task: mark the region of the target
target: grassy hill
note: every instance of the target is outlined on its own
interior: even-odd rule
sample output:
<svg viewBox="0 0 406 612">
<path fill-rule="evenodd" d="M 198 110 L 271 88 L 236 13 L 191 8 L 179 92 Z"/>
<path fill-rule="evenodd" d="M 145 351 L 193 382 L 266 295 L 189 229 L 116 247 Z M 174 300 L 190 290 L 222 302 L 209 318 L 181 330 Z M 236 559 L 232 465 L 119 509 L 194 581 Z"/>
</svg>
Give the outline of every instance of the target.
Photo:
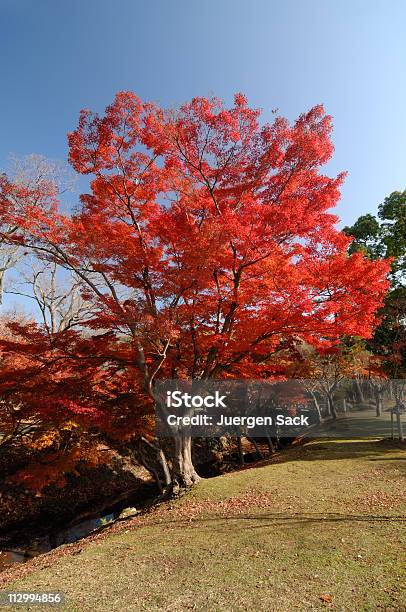
<svg viewBox="0 0 406 612">
<path fill-rule="evenodd" d="M 405 517 L 405 450 L 393 443 L 368 440 L 316 440 L 287 450 L 273 461 L 205 481 L 189 494 L 156 508 L 148 514 L 119 523 L 84 541 L 58 549 L 21 567 L 4 589 L 61 590 L 66 593 L 65 610 L 87 611 L 158 610 L 256 610 L 260 611 L 323 610 L 406 610 L 405 586 Z"/>
</svg>

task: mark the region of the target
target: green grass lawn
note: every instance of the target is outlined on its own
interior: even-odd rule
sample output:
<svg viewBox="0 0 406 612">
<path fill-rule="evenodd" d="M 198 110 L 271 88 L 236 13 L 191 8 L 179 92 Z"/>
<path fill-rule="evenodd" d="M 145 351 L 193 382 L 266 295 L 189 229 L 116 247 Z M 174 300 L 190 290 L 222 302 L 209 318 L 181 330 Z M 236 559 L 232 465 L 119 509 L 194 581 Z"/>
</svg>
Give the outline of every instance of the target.
<svg viewBox="0 0 406 612">
<path fill-rule="evenodd" d="M 405 516 L 405 450 L 394 444 L 369 439 L 355 440 L 325 440 L 312 441 L 286 451 L 270 463 L 204 481 L 190 493 L 172 502 L 160 506 L 146 516 L 136 518 L 104 531 L 101 538 L 65 549 L 71 553 L 59 557 L 53 553 L 42 558 L 41 565 L 23 577 L 1 588 L 32 590 L 63 590 L 66 595 L 65 610 L 87 611 L 166 610 L 248 610 L 252 611 L 331 610 L 360 611 L 365 610 L 406 610 L 405 585 Z"/>
</svg>

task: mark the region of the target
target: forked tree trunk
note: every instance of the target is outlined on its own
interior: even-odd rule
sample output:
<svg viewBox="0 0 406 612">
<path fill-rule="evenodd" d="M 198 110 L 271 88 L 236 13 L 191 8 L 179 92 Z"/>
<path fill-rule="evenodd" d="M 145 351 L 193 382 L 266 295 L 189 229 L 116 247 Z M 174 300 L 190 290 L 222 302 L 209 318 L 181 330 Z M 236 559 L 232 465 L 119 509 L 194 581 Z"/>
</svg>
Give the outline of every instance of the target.
<svg viewBox="0 0 406 612">
<path fill-rule="evenodd" d="M 192 460 L 192 439 L 190 435 L 184 432 L 180 432 L 175 438 L 174 443 L 175 446 L 172 464 L 172 488 L 175 493 L 184 488 L 188 488 L 199 482 L 200 478 L 195 469 Z"/>
<path fill-rule="evenodd" d="M 201 480 L 201 478 L 197 473 L 193 464 L 192 457 L 192 438 L 190 434 L 190 428 L 184 427 L 179 427 L 173 437 L 173 443 L 171 451 L 168 455 L 170 466 L 166 460 L 164 450 L 160 447 L 159 464 L 163 460 L 166 467 L 165 476 L 165 491 L 176 494 L 182 489 L 189 488 Z M 164 414 L 166 409 L 161 407 Z M 154 394 L 151 395 L 155 399 Z M 185 414 L 182 416 L 189 416 Z"/>
</svg>

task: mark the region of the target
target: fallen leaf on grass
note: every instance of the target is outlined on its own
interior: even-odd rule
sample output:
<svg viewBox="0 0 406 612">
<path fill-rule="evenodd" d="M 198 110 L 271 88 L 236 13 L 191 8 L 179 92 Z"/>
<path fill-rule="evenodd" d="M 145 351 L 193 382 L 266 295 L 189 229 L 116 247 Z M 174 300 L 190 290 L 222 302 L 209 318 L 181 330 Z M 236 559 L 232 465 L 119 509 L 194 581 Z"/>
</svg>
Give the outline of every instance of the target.
<svg viewBox="0 0 406 612">
<path fill-rule="evenodd" d="M 332 601 L 332 596 L 327 594 L 323 594 L 319 596 L 319 599 L 325 603 L 331 603 Z"/>
</svg>

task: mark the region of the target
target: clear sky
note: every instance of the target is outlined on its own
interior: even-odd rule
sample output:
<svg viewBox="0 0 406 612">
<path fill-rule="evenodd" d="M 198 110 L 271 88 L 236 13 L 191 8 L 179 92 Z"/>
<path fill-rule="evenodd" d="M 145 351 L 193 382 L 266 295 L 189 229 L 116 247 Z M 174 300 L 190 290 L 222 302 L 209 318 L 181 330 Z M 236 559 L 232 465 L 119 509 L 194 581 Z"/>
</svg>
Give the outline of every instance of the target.
<svg viewBox="0 0 406 612">
<path fill-rule="evenodd" d="M 9 152 L 20 156 L 33 152 L 53 158 L 66 158 L 66 133 L 75 127 L 81 107 L 102 111 L 119 89 L 134 90 L 141 98 L 169 105 L 180 103 L 194 96 L 215 94 L 230 103 L 234 92 L 243 91 L 254 106 L 262 107 L 266 118 L 271 118 L 271 108 L 279 107 L 279 113 L 291 119 L 320 101 L 334 118 L 336 154 L 329 168 L 330 174 L 346 169 L 349 173 L 338 212 L 346 224 L 350 223 L 360 214 L 375 210 L 380 201 L 393 190 L 406 188 L 406 2 L 402 0 L 290 0 L 59 0 L 0 0 L 1 113 L 0 167 L 5 166 Z"/>
</svg>

